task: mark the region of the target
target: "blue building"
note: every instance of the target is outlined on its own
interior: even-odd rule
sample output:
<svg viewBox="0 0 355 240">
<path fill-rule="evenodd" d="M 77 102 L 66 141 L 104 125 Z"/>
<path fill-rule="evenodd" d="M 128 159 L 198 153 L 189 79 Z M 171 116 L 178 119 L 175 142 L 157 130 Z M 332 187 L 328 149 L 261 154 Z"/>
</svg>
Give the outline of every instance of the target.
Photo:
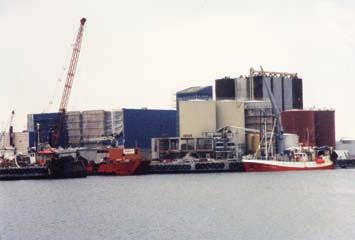
<svg viewBox="0 0 355 240">
<path fill-rule="evenodd" d="M 132 148 L 137 147 L 143 149 L 151 149 L 151 139 L 159 137 L 176 137 L 176 126 L 177 114 L 176 110 L 164 110 L 142 109 L 123 109 L 121 110 L 113 112 L 113 123 L 114 135 L 115 135 L 119 145 L 123 146 L 126 148 Z"/>
<path fill-rule="evenodd" d="M 61 122 L 63 117 L 63 113 L 58 112 L 54 113 L 45 113 L 29 115 L 28 120 L 28 126 L 32 126 L 28 130 L 34 132 L 33 140 L 36 146 L 38 143 L 48 143 L 55 147 L 65 147 L 67 144 L 67 133 L 65 123 L 65 121 L 63 121 L 64 126 L 60 127 Z M 54 141 L 53 136 L 53 132 L 60 130 L 59 137 L 58 139 Z"/>
</svg>

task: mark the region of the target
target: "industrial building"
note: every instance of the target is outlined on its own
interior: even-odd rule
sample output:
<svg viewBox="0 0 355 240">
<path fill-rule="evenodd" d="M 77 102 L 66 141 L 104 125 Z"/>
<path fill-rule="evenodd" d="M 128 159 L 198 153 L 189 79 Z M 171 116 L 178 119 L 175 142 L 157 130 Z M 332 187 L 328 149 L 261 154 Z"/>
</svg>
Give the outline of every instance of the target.
<svg viewBox="0 0 355 240">
<path fill-rule="evenodd" d="M 151 149 L 151 139 L 161 137 L 176 137 L 176 110 L 165 110 L 143 109 L 123 109 L 120 111 L 114 111 L 115 118 L 113 128 L 116 132 L 115 133 L 117 140 L 121 145 L 127 148 L 132 148 L 137 147 L 143 149 Z M 121 114 L 119 118 L 116 117 Z"/>
<path fill-rule="evenodd" d="M 258 100 L 259 101 L 269 101 L 269 96 L 267 90 L 262 78 L 263 74 L 266 81 L 275 98 L 277 106 L 281 111 L 293 109 L 303 109 L 303 102 L 302 79 L 298 77 L 296 73 L 270 72 L 262 72 L 251 69 L 249 76 L 242 76 L 235 78 L 226 77 L 215 81 L 215 88 L 216 100 L 227 100 L 250 101 Z"/>
<path fill-rule="evenodd" d="M 237 138 L 236 140 L 238 144 L 244 144 L 245 142 L 245 135 L 243 130 L 240 130 L 245 127 L 245 117 L 244 102 L 232 101 L 226 100 L 228 101 L 216 101 L 216 125 L 217 129 L 219 129 L 228 126 L 239 127 L 240 129 L 238 132 Z"/>
<path fill-rule="evenodd" d="M 129 109 L 122 109 L 113 111 L 95 110 L 67 112 L 65 116 L 65 128 L 61 130 L 60 139 L 58 146 L 64 147 L 69 146 L 75 147 L 82 146 L 93 146 L 117 144 L 128 148 L 137 147 L 145 149 L 150 148 L 151 144 L 150 139 L 153 137 L 176 137 L 176 110 Z M 60 113 L 47 113 L 43 114 L 34 114 L 28 115 L 28 130 L 35 132 L 35 141 L 42 143 L 49 143 L 52 134 L 59 124 L 60 120 Z"/>
<path fill-rule="evenodd" d="M 67 144 L 67 132 L 65 128 L 60 128 L 60 122 L 63 121 L 63 113 L 60 112 L 52 113 L 28 114 L 28 121 L 27 125 L 28 127 L 27 131 L 34 132 L 35 136 L 35 145 L 38 145 L 40 143 L 52 143 L 51 145 L 55 147 L 65 147 Z M 59 135 L 56 140 L 54 144 L 53 133 L 57 130 Z"/>
<path fill-rule="evenodd" d="M 214 133 L 218 130 L 227 126 L 237 127 L 239 130 L 233 129 L 237 135 L 235 141 L 236 144 L 243 145 L 245 144 L 245 131 L 243 130 L 245 126 L 245 116 L 244 103 L 242 102 L 226 100 L 222 101 L 208 101 L 195 100 L 191 101 L 184 101 L 180 102 L 179 116 L 180 132 L 180 138 L 197 138 Z"/>
<path fill-rule="evenodd" d="M 179 103 L 180 101 L 199 100 L 212 100 L 213 98 L 213 91 L 212 86 L 207 86 L 203 87 L 191 87 L 180 91 L 176 93 L 176 100 L 177 120 L 177 131 L 176 135 L 178 136 L 180 134 L 179 119 Z"/>
<path fill-rule="evenodd" d="M 355 139 L 351 138 L 341 138 L 340 140 L 336 142 L 336 149 L 339 150 L 349 151 L 350 157 L 347 158 L 354 158 L 355 156 Z"/>
<path fill-rule="evenodd" d="M 23 131 L 25 132 L 14 132 L 13 135 L 13 143 L 17 153 L 28 154 L 29 149 L 30 147 L 34 147 L 34 143 L 35 137 L 33 132 Z M 9 133 L 6 133 L 0 136 L 0 149 L 3 148 L 7 148 L 11 147 L 10 144 L 10 140 Z"/>
<path fill-rule="evenodd" d="M 285 132 L 290 133 L 298 134 L 300 143 L 307 146 L 329 146 L 336 147 L 335 138 L 335 112 L 332 110 L 291 110 L 282 112 L 282 122 Z"/>
</svg>

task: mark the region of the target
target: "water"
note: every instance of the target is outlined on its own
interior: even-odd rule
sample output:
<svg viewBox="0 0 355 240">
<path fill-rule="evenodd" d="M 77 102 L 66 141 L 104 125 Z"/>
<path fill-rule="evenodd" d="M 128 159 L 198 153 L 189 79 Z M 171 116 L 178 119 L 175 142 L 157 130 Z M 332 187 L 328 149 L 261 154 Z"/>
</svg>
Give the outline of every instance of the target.
<svg viewBox="0 0 355 240">
<path fill-rule="evenodd" d="M 233 173 L 154 175 L 119 177 L 90 177 L 86 179 L 46 180 L 0 182 L 0 240 L 35 239 L 155 239 L 276 239 L 284 240 L 289 239 L 355 239 L 355 170 L 337 170 L 332 171 L 262 173 Z"/>
</svg>

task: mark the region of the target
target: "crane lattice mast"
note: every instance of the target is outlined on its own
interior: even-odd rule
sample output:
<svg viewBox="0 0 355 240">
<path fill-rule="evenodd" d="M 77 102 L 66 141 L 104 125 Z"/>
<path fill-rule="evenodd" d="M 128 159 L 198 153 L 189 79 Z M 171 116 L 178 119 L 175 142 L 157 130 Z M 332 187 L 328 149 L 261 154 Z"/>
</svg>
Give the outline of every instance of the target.
<svg viewBox="0 0 355 240">
<path fill-rule="evenodd" d="M 80 21 L 80 26 L 77 35 L 76 40 L 74 45 L 70 63 L 67 74 L 66 81 L 63 93 L 61 100 L 59 111 L 61 112 L 65 112 L 67 107 L 72 87 L 76 69 L 81 47 L 82 39 L 83 35 L 84 25 L 86 21 L 86 18 L 82 18 Z"/>
</svg>

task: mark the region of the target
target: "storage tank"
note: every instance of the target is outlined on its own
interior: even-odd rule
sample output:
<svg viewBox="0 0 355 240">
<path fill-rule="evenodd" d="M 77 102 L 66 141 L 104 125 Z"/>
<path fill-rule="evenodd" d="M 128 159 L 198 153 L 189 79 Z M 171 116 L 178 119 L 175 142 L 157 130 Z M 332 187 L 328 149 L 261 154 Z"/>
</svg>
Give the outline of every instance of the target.
<svg viewBox="0 0 355 240">
<path fill-rule="evenodd" d="M 207 86 L 203 87 L 197 86 L 199 87 L 190 87 L 180 91 L 176 93 L 176 100 L 177 120 L 177 130 L 176 135 L 179 135 L 179 103 L 180 101 L 199 100 L 213 100 L 213 90 L 212 86 Z"/>
<path fill-rule="evenodd" d="M 253 134 L 252 143 L 252 148 L 251 148 L 254 153 L 256 152 L 259 147 L 260 143 L 260 135 L 258 134 Z"/>
<path fill-rule="evenodd" d="M 284 149 L 292 148 L 293 147 L 297 147 L 299 144 L 299 138 L 297 134 L 286 133 L 282 134 L 285 136 L 283 136 L 284 142 Z"/>
<path fill-rule="evenodd" d="M 315 130 L 315 112 L 312 110 L 288 110 L 290 111 L 285 111 L 281 113 L 282 120 L 282 124 L 285 132 L 290 133 L 297 134 L 299 137 L 299 142 L 306 146 L 316 146 Z"/>
<path fill-rule="evenodd" d="M 248 133 L 246 136 L 246 141 L 247 153 L 253 153 L 252 150 L 253 139 L 253 135 L 252 133 Z"/>
<path fill-rule="evenodd" d="M 266 76 L 265 80 L 274 96 L 277 105 L 281 111 L 285 110 L 298 109 L 302 109 L 303 105 L 302 90 L 302 79 L 295 77 L 274 75 L 276 76 Z M 265 84 L 263 80 L 262 76 L 253 76 L 253 88 L 254 100 L 269 100 L 269 95 Z"/>
<path fill-rule="evenodd" d="M 228 77 L 224 77 L 226 78 L 218 79 L 215 82 L 216 99 L 219 100 L 233 100 L 236 98 L 235 87 L 235 79 L 230 78 Z"/>
<path fill-rule="evenodd" d="M 296 77 L 292 79 L 292 91 L 293 105 L 293 109 L 303 109 L 303 90 L 302 79 L 297 77 Z"/>
<path fill-rule="evenodd" d="M 253 76 L 252 80 L 253 82 L 253 100 L 257 100 L 261 101 L 264 100 L 264 87 L 263 80 L 262 76 Z"/>
<path fill-rule="evenodd" d="M 250 85 L 249 80 L 248 78 L 244 76 L 240 76 L 240 77 L 235 79 L 235 99 L 239 101 L 245 101 L 250 99 Z"/>
<path fill-rule="evenodd" d="M 216 101 L 216 121 L 217 129 L 222 128 L 226 126 L 245 127 L 244 110 L 244 104 L 245 103 L 236 101 L 228 100 L 225 100 L 221 101 Z M 239 144 L 244 144 L 245 142 L 245 132 L 241 130 L 242 131 L 238 131 L 237 142 Z"/>
<path fill-rule="evenodd" d="M 258 148 L 260 143 L 260 135 L 258 134 L 252 133 L 248 133 L 247 136 L 247 153 L 252 154 L 254 154 Z"/>
<path fill-rule="evenodd" d="M 317 147 L 318 146 L 330 146 L 334 147 L 336 146 L 335 133 L 335 111 L 331 110 L 318 110 L 320 111 L 315 111 L 315 128 L 316 136 L 315 135 Z"/>
<path fill-rule="evenodd" d="M 186 101 L 180 102 L 179 117 L 180 137 L 188 136 L 195 137 L 200 137 L 202 133 L 207 132 L 215 132 L 216 128 L 216 101 L 196 101 Z"/>
<path fill-rule="evenodd" d="M 293 79 L 289 77 L 284 77 L 283 80 L 283 96 L 282 107 L 282 111 L 294 109 L 293 104 Z"/>
<path fill-rule="evenodd" d="M 278 76 L 275 76 L 270 78 L 271 86 L 272 91 L 278 106 L 282 109 L 282 103 L 284 95 L 283 92 L 283 83 L 282 78 Z"/>
</svg>

